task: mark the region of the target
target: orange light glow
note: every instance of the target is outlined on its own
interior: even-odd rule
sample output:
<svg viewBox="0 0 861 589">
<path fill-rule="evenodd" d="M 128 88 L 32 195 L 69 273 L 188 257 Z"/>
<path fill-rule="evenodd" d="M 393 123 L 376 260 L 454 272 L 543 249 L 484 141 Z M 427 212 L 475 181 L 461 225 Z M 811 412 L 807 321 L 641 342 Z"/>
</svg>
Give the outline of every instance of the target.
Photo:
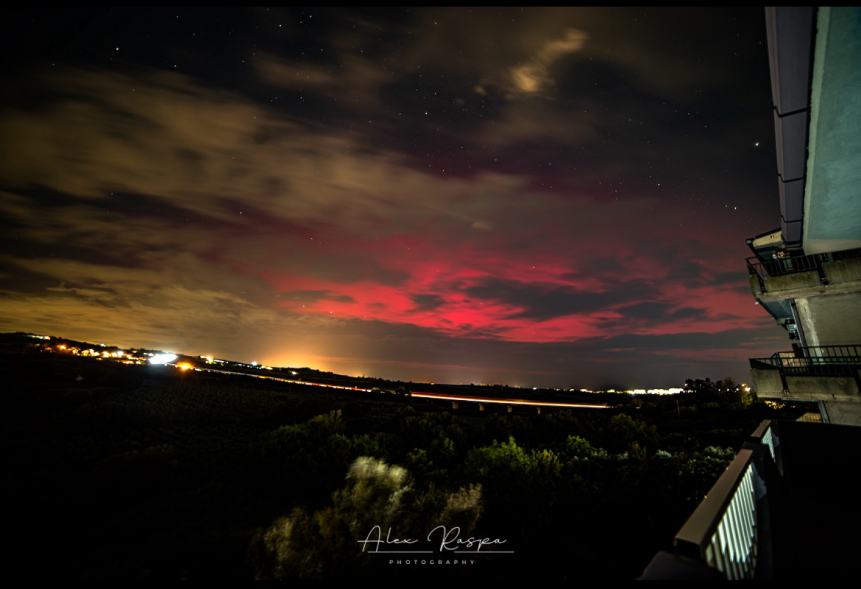
<svg viewBox="0 0 861 589">
<path fill-rule="evenodd" d="M 417 398 L 486 403 L 491 404 L 520 405 L 547 407 L 581 408 L 586 409 L 609 409 L 611 406 L 604 404 L 591 404 L 532 400 L 508 398 L 493 398 L 474 396 L 456 395 L 440 393 L 422 392 L 412 391 L 411 396 Z"/>
</svg>

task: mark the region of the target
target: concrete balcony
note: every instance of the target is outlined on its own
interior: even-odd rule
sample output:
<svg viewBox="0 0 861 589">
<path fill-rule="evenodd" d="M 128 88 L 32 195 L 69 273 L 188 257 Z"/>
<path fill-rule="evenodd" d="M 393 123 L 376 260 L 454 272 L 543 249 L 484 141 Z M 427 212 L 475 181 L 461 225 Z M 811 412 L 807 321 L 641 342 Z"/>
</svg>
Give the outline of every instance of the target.
<svg viewBox="0 0 861 589">
<path fill-rule="evenodd" d="M 765 260 L 756 257 L 748 258 L 747 263 L 751 288 L 758 302 L 784 327 L 790 331 L 790 337 L 799 340 L 801 345 L 814 347 L 832 345 L 853 344 L 861 340 L 861 248 L 849 250 Z"/>
<path fill-rule="evenodd" d="M 861 345 L 803 347 L 796 351 L 775 353 L 771 357 L 750 359 L 752 379 L 758 397 L 793 401 L 856 402 L 861 403 Z"/>
<path fill-rule="evenodd" d="M 847 250 L 769 260 L 762 260 L 756 257 L 747 258 L 747 263 L 751 289 L 756 298 L 761 301 L 770 301 L 826 294 L 855 293 L 861 292 L 861 248 Z"/>
</svg>

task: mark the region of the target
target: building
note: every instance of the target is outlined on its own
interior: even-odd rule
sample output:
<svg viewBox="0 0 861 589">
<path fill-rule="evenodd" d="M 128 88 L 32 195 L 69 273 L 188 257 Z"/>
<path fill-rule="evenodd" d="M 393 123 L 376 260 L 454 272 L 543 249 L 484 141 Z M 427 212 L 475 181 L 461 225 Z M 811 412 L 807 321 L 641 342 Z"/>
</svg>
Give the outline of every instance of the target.
<svg viewBox="0 0 861 589">
<path fill-rule="evenodd" d="M 764 421 L 753 433 L 674 538 L 672 551 L 659 551 L 645 569 L 641 579 L 767 579 L 808 582 L 856 577 L 858 552 L 853 533 L 861 526 L 861 504 L 852 494 L 861 451 L 861 309 L 861 8 L 820 8 L 790 7 L 766 9 L 778 161 L 780 227 L 747 240 L 755 255 L 747 260 L 754 297 L 788 333 L 792 350 L 749 361 L 759 397 L 818 402 L 820 420 L 806 414 L 797 421 Z"/>
<path fill-rule="evenodd" d="M 747 260 L 752 291 L 758 302 L 788 333 L 791 350 L 777 352 L 767 358 L 750 359 L 752 376 L 758 397 L 817 402 L 824 422 L 861 425 L 861 9 L 850 7 L 822 8 L 792 7 L 766 9 L 766 16 L 776 141 L 780 227 L 747 240 L 754 255 Z"/>
</svg>

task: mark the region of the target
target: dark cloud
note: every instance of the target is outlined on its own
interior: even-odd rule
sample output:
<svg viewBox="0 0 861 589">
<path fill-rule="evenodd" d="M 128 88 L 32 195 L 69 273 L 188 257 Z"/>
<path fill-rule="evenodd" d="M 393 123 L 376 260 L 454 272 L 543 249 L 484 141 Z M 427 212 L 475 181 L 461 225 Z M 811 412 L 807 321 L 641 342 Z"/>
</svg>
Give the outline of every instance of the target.
<svg viewBox="0 0 861 589">
<path fill-rule="evenodd" d="M 644 281 L 632 281 L 607 292 L 595 292 L 581 291 L 550 284 L 525 283 L 489 278 L 466 289 L 467 294 L 476 298 L 504 303 L 522 309 L 512 314 L 513 317 L 537 320 L 543 320 L 573 314 L 581 314 L 610 309 L 621 303 L 648 298 L 654 294 L 655 288 Z"/>
<path fill-rule="evenodd" d="M 692 319 L 707 320 L 709 316 L 707 309 L 688 307 L 676 308 L 672 305 L 663 303 L 649 302 L 622 307 L 619 311 L 627 319 L 644 321 L 652 323 L 661 322 L 668 322 L 677 320 Z"/>
<path fill-rule="evenodd" d="M 317 302 L 323 300 L 332 300 L 338 302 L 349 303 L 356 302 L 352 297 L 345 295 L 339 295 L 323 290 L 301 290 L 297 291 L 285 292 L 280 295 L 282 299 L 291 301 L 302 302 Z"/>
<path fill-rule="evenodd" d="M 415 305 L 416 310 L 421 311 L 430 311 L 438 308 L 445 303 L 445 299 L 439 295 L 429 294 L 417 294 L 412 296 L 412 299 Z"/>
</svg>

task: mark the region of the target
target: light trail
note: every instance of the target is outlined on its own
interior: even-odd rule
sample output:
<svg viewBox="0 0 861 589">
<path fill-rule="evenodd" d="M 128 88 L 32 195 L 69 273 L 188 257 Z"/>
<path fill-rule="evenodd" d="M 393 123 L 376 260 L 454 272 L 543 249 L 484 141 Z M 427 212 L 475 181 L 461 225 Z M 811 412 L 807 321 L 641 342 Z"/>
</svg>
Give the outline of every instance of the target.
<svg viewBox="0 0 861 589">
<path fill-rule="evenodd" d="M 611 405 L 560 402 L 552 401 L 532 401 L 524 399 L 498 398 L 412 391 L 409 395 L 415 398 L 450 401 L 460 401 L 478 403 L 513 405 L 540 407 L 553 407 L 583 409 L 610 409 Z M 243 376 L 307 386 L 353 391 L 365 392 L 370 393 L 373 389 L 342 385 L 337 385 L 290 379 L 267 375 L 199 367 L 195 367 L 196 371 Z"/>
<path fill-rule="evenodd" d="M 473 402 L 479 403 L 549 407 L 581 408 L 588 409 L 607 409 L 612 407 L 605 404 L 594 404 L 572 403 L 549 401 L 531 401 L 523 399 L 499 398 L 482 397 L 474 396 L 454 395 L 441 393 L 421 392 L 412 392 L 411 396 L 418 398 L 422 398 L 442 400 Z"/>
</svg>

